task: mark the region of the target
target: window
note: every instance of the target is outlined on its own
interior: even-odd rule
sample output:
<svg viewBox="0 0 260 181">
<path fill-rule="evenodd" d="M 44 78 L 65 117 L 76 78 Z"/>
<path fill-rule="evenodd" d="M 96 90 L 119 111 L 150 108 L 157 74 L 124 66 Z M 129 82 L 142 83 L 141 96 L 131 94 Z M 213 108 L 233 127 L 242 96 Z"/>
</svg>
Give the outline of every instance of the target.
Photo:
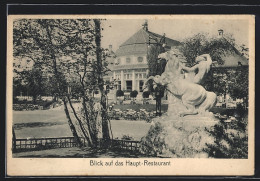
<svg viewBox="0 0 260 181">
<path fill-rule="evenodd" d="M 127 79 L 132 79 L 132 74 L 124 74 L 124 78 Z"/>
<path fill-rule="evenodd" d="M 126 59 L 126 63 L 130 63 L 131 62 L 131 58 L 127 57 Z"/>
<path fill-rule="evenodd" d="M 138 57 L 138 62 L 141 63 L 143 62 L 143 57 Z"/>
<path fill-rule="evenodd" d="M 132 91 L 132 81 L 126 81 L 126 85 L 127 91 Z"/>
</svg>

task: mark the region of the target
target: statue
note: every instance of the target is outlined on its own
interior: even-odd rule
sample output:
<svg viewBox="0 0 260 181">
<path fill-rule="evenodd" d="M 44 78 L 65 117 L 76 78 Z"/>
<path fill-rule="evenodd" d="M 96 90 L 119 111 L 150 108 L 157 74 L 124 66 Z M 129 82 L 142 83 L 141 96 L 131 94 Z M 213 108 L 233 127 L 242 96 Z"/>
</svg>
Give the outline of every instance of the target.
<svg viewBox="0 0 260 181">
<path fill-rule="evenodd" d="M 178 55 L 178 51 L 170 51 L 166 52 L 159 55 L 158 58 L 167 60 L 167 62 L 164 73 L 160 76 L 158 75 L 154 77 L 152 76 L 148 78 L 148 80 L 152 79 L 156 84 L 167 85 L 167 89 L 170 94 L 169 99 L 168 113 L 177 114 L 181 117 L 188 115 L 195 115 L 197 114 L 204 115 L 208 114 L 210 109 L 216 104 L 216 93 L 206 91 L 200 84 L 203 80 L 206 74 L 209 72 L 212 61 L 209 55 L 205 54 L 197 57 L 196 60 L 197 64 L 190 68 L 185 66 L 180 60 Z M 185 76 L 185 72 L 188 73 L 188 77 Z"/>
<path fill-rule="evenodd" d="M 165 86 L 168 93 L 168 109 L 167 114 L 152 119 L 151 127 L 147 134 L 141 140 L 140 149 L 142 153 L 164 157 L 189 158 L 208 158 L 209 156 L 205 149 L 207 148 L 207 144 L 214 144 L 214 138 L 206 130 L 217 124 L 218 120 L 214 116 L 209 110 L 216 104 L 216 94 L 205 90 L 205 89 L 201 84 L 209 71 L 212 61 L 208 54 L 201 55 L 196 58 L 196 62 L 197 64 L 190 68 L 185 66 L 181 61 L 181 54 L 176 50 L 172 50 L 161 54 L 157 58 L 168 60 L 164 71 L 161 76 L 158 75 L 149 77 L 148 80 L 154 80 L 154 88 L 159 84 Z"/>
<path fill-rule="evenodd" d="M 200 84 L 202 83 L 204 79 L 206 74 L 209 72 L 211 64 L 212 64 L 212 60 L 209 54 L 204 54 L 197 57 L 196 57 L 195 61 L 197 64 L 190 68 L 185 66 L 182 67 L 183 70 L 189 73 L 188 81 L 189 80 L 195 83 Z M 197 71 L 197 73 L 194 72 Z"/>
</svg>

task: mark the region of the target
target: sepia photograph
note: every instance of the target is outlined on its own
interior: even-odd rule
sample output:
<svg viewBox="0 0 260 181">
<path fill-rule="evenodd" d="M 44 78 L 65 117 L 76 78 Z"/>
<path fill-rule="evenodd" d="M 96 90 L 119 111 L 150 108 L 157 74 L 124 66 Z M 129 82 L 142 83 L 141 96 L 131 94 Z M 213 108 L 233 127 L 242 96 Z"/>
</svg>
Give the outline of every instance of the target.
<svg viewBox="0 0 260 181">
<path fill-rule="evenodd" d="M 71 15 L 8 15 L 7 98 L 7 172 L 11 175 L 126 175 L 240 175 L 252 175 L 254 171 L 254 119 L 255 30 L 254 15 Z"/>
</svg>

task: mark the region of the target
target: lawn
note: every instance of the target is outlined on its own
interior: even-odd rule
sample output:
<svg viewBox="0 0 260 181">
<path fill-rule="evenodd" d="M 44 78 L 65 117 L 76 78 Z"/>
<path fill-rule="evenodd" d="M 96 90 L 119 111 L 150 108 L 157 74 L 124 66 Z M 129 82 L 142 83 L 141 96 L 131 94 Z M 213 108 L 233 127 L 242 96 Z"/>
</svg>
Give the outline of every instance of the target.
<svg viewBox="0 0 260 181">
<path fill-rule="evenodd" d="M 18 138 L 29 138 L 52 137 L 58 137 L 73 136 L 67 122 L 67 120 L 62 106 L 57 108 L 48 110 L 21 111 L 13 111 L 13 122 L 17 139 Z M 121 138 L 125 135 L 131 136 L 136 140 L 140 140 L 148 131 L 150 127 L 150 123 L 146 123 L 145 121 L 117 120 L 111 120 L 111 125 L 113 133 L 113 138 Z M 138 111 L 141 109 L 145 109 L 148 111 L 155 111 L 155 105 L 150 104 L 144 105 L 140 105 L 115 105 L 113 109 L 122 109 L 120 110 L 132 109 Z M 229 110 L 222 108 L 212 108 L 214 113 L 218 112 L 222 114 L 232 115 L 234 112 L 234 110 Z M 163 103 L 162 108 L 163 112 L 167 110 L 168 105 L 164 104 Z"/>
<path fill-rule="evenodd" d="M 17 138 L 31 138 L 50 137 L 54 137 L 73 136 L 68 125 L 66 117 L 62 107 L 59 109 L 47 110 L 23 111 L 13 111 L 13 121 L 15 132 Z M 127 135 L 132 137 L 136 140 L 140 140 L 144 136 L 145 136 L 148 131 L 150 127 L 150 123 L 147 123 L 144 121 L 116 120 L 111 120 L 111 126 L 113 133 L 113 138 L 122 138 L 123 135 Z"/>
</svg>

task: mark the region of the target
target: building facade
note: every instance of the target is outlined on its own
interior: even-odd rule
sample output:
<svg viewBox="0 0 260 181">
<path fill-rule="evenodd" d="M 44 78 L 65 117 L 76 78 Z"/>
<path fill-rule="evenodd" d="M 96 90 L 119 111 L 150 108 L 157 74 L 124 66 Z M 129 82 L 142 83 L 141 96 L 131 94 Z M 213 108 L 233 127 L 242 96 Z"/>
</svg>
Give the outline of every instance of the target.
<svg viewBox="0 0 260 181">
<path fill-rule="evenodd" d="M 115 53 L 116 56 L 111 64 L 114 64 L 110 68 L 112 72 L 112 76 L 111 78 L 115 83 L 116 90 L 122 90 L 126 92 L 130 92 L 134 90 L 139 91 L 137 92 L 142 92 L 144 88 L 144 84 L 149 72 L 148 67 L 147 55 L 149 46 L 156 44 L 159 40 L 163 38 L 166 47 L 180 46 L 180 42 L 168 38 L 162 35 L 159 35 L 148 30 L 148 24 L 149 23 L 145 22 L 142 28 L 122 44 L 121 44 L 119 48 Z"/>
</svg>

